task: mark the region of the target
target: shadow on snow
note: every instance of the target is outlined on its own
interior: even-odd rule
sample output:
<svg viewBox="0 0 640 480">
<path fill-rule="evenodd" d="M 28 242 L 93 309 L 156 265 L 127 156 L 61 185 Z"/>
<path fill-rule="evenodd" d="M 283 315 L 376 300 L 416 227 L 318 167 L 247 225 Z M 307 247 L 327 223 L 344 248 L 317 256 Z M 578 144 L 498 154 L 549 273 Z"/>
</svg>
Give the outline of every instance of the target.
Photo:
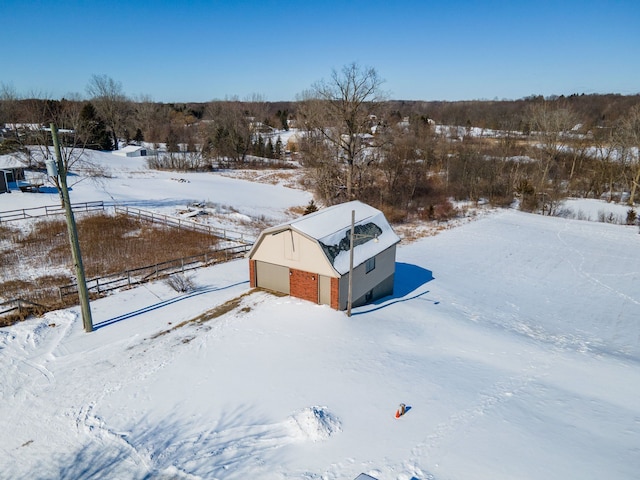
<svg viewBox="0 0 640 480">
<path fill-rule="evenodd" d="M 421 287 L 434 279 L 432 271 L 413 264 L 396 262 L 394 281 L 394 294 L 378 299 L 371 303 L 361 307 L 359 312 L 353 313 L 353 315 L 357 315 L 375 311 L 396 303 L 410 300 L 421 297 L 429 292 L 428 290 L 423 291 L 411 296 L 407 296 L 417 290 Z M 367 306 L 372 308 L 363 311 Z M 440 302 L 432 301 L 436 305 Z"/>
<path fill-rule="evenodd" d="M 237 283 L 221 287 L 217 287 L 199 288 L 189 293 L 153 304 L 131 312 L 126 313 L 110 319 L 105 320 L 94 325 L 94 330 L 95 330 L 132 318 L 136 316 L 156 310 L 175 303 L 201 295 L 234 287 L 247 283 L 248 281 L 237 282 Z"/>
</svg>

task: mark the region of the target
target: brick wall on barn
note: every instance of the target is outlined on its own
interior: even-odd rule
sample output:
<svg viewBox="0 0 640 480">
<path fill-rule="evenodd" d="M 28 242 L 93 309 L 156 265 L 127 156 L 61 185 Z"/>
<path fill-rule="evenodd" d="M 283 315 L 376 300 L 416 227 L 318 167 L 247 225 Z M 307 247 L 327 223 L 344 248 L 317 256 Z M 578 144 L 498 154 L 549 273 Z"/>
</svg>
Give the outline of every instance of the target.
<svg viewBox="0 0 640 480">
<path fill-rule="evenodd" d="M 318 274 L 292 269 L 290 269 L 290 295 L 299 298 L 316 303 L 318 303 Z"/>
<path fill-rule="evenodd" d="M 338 310 L 339 310 L 339 283 L 340 279 L 338 278 L 331 278 L 331 308 Z"/>
<path fill-rule="evenodd" d="M 256 286 L 256 272 L 255 274 L 256 267 L 255 265 L 256 261 L 254 260 L 250 260 L 249 263 L 250 288 L 255 288 Z"/>
</svg>

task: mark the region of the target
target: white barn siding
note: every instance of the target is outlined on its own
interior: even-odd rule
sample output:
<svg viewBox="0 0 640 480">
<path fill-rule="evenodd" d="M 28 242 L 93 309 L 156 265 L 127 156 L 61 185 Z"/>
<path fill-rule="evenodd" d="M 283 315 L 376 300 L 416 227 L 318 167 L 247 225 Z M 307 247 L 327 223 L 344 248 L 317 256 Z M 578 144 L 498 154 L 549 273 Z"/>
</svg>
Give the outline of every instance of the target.
<svg viewBox="0 0 640 480">
<path fill-rule="evenodd" d="M 330 277 L 336 277 L 338 276 L 327 260 L 316 241 L 310 239 L 290 229 L 286 229 L 276 233 L 266 235 L 262 240 L 260 246 L 252 257 L 253 260 L 282 265 L 299 270 L 318 273 L 318 274 Z"/>
</svg>

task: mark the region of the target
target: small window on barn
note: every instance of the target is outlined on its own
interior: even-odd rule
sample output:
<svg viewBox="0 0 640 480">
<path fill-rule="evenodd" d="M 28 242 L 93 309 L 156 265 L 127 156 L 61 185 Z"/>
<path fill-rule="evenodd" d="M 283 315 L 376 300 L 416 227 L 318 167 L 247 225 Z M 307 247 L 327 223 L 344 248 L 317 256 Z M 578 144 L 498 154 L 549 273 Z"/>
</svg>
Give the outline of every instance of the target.
<svg viewBox="0 0 640 480">
<path fill-rule="evenodd" d="M 368 273 L 375 269 L 375 257 L 372 257 L 366 261 L 366 273 Z"/>
</svg>

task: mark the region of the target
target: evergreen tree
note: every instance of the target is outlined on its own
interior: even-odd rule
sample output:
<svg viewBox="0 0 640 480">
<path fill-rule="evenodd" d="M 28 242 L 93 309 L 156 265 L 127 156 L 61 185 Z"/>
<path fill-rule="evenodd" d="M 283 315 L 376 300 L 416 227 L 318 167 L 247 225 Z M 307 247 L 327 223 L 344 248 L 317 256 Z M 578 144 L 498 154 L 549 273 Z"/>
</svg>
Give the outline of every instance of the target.
<svg viewBox="0 0 640 480">
<path fill-rule="evenodd" d="M 255 154 L 256 156 L 263 157 L 265 156 L 265 146 L 264 139 L 262 135 L 258 136 L 257 148 Z"/>
<path fill-rule="evenodd" d="M 290 130 L 289 129 L 288 120 L 289 114 L 288 110 L 284 109 L 286 110 L 278 110 L 276 114 L 276 115 L 279 119 L 281 123 L 282 128 L 286 131 Z"/>
<path fill-rule="evenodd" d="M 275 158 L 280 159 L 284 158 L 283 157 L 283 145 L 282 140 L 280 136 L 278 136 L 275 146 Z"/>
<path fill-rule="evenodd" d="M 78 135 L 86 148 L 97 150 L 113 150 L 113 144 L 109 133 L 106 128 L 105 124 L 98 116 L 95 108 L 90 102 L 84 105 L 80 113 L 78 129 Z"/>
<path fill-rule="evenodd" d="M 144 140 L 144 136 L 140 128 L 137 128 L 136 133 L 133 139 L 139 146 Z"/>
<path fill-rule="evenodd" d="M 268 158 L 273 159 L 274 157 L 274 147 L 271 138 L 269 138 L 266 147 L 266 151 L 264 156 L 265 156 Z"/>
<path fill-rule="evenodd" d="M 318 208 L 314 202 L 314 201 L 312 198 L 309 203 L 306 207 L 304 212 L 303 215 L 307 215 L 314 212 L 318 211 Z"/>
</svg>

